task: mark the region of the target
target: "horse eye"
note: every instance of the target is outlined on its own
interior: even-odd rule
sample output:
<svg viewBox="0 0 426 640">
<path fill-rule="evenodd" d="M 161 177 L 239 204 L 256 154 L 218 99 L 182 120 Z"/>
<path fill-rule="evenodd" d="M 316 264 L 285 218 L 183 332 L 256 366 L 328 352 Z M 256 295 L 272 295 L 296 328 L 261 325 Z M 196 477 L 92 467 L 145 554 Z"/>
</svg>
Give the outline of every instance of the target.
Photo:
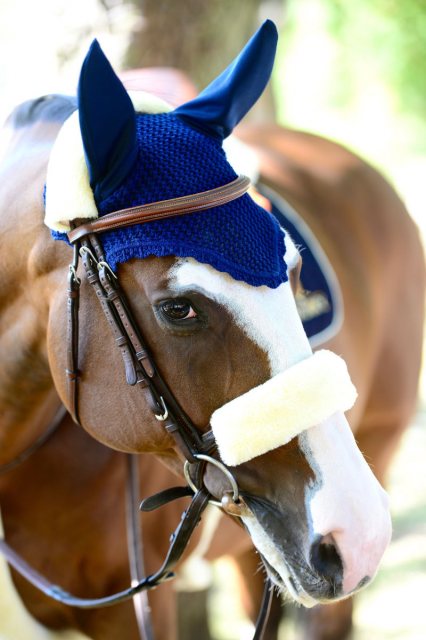
<svg viewBox="0 0 426 640">
<path fill-rule="evenodd" d="M 168 319 L 176 321 L 180 321 L 198 317 L 197 314 L 194 310 L 191 305 L 187 300 L 181 299 L 171 299 L 163 302 L 160 306 L 162 312 Z"/>
</svg>

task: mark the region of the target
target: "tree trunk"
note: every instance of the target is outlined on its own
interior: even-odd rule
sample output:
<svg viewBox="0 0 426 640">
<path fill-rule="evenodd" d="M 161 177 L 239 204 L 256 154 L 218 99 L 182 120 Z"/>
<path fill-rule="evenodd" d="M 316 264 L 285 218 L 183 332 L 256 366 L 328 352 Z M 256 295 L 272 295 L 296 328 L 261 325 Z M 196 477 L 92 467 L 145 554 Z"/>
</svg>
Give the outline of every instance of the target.
<svg viewBox="0 0 426 640">
<path fill-rule="evenodd" d="M 130 37 L 127 51 L 124 61 L 124 68 L 153 67 L 174 67 L 186 72 L 200 90 L 201 90 L 228 65 L 259 26 L 259 10 L 262 0 L 130 0 L 142 17 L 137 23 Z M 256 120 L 270 121 L 274 119 L 275 112 L 272 91 L 268 88 L 263 99 L 258 105 L 252 115 Z"/>
</svg>

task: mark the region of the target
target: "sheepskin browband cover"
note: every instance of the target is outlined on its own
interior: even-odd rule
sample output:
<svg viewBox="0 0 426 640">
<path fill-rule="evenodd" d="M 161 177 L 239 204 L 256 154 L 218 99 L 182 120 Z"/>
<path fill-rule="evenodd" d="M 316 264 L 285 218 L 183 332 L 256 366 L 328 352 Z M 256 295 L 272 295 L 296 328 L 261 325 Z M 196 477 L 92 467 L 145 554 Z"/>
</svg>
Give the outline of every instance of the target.
<svg viewBox="0 0 426 640">
<path fill-rule="evenodd" d="M 285 444 L 303 431 L 323 421 L 337 411 L 346 411 L 352 407 L 357 397 L 357 392 L 350 379 L 345 362 L 338 355 L 326 350 L 322 350 L 273 377 L 265 383 L 232 400 L 214 412 L 211 419 L 211 425 L 221 458 L 225 464 L 233 466 L 240 464 Z"/>
</svg>

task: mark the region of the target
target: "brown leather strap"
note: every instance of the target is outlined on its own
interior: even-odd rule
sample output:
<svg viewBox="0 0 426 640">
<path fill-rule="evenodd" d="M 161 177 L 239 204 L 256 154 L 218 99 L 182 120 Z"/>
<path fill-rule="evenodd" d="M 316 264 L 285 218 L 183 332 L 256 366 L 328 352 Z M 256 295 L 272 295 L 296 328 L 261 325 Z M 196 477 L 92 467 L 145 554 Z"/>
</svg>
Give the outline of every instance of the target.
<svg viewBox="0 0 426 640">
<path fill-rule="evenodd" d="M 268 576 L 265 581 L 264 589 L 261 603 L 260 608 L 256 622 L 255 628 L 255 632 L 252 640 L 261 640 L 263 639 L 269 617 L 274 591 L 273 583 Z"/>
<path fill-rule="evenodd" d="M 78 261 L 78 252 L 77 247 L 74 247 L 74 254 L 73 263 L 69 266 L 67 300 L 67 364 L 66 368 L 67 392 L 69 400 L 69 411 L 72 418 L 79 425 L 78 406 L 78 380 L 80 374 L 78 368 L 78 340 L 79 330 L 78 326 L 79 308 L 79 298 L 80 282 L 76 272 Z"/>
<path fill-rule="evenodd" d="M 114 306 L 121 321 L 123 327 L 134 350 L 137 360 L 141 366 L 145 377 L 153 378 L 155 371 L 154 366 L 146 350 L 139 339 L 136 328 L 133 323 L 131 314 L 127 307 L 125 299 L 120 293 L 114 285 L 113 276 L 112 279 L 107 263 L 103 264 L 99 263 L 99 275 L 101 284 L 106 292 L 109 300 Z"/>
<path fill-rule="evenodd" d="M 140 502 L 139 491 L 139 456 L 134 454 L 126 454 L 127 485 L 126 498 L 126 513 L 128 554 L 129 560 L 131 580 L 131 585 L 134 586 L 142 581 L 146 576 L 144 557 L 141 515 L 138 506 Z M 154 640 L 148 595 L 146 591 L 141 591 L 134 595 L 132 599 L 140 638 L 140 640 Z"/>
<path fill-rule="evenodd" d="M 167 408 L 167 415 L 161 419 L 163 426 L 172 436 L 185 457 L 191 462 L 195 461 L 194 453 L 206 452 L 210 447 L 210 442 L 206 448 L 200 433 L 180 406 L 164 379 L 154 364 L 145 339 L 132 313 L 128 300 L 114 275 L 107 264 L 103 262 L 103 250 L 99 239 L 93 233 L 87 238 L 83 238 L 82 245 L 83 264 L 86 270 L 88 280 L 93 286 L 123 357 L 128 384 L 138 382 L 143 389 L 149 388 L 153 401 L 153 412 L 160 415 L 164 412 L 163 401 Z"/>
<path fill-rule="evenodd" d="M 195 194 L 138 206 L 125 209 L 108 214 L 91 222 L 86 222 L 78 226 L 67 234 L 69 241 L 73 243 L 89 234 L 150 222 L 156 220 L 178 216 L 213 208 L 227 203 L 243 195 L 248 189 L 250 185 L 250 179 L 244 176 L 239 176 L 235 180 L 220 187 Z"/>
<path fill-rule="evenodd" d="M 97 297 L 101 305 L 114 337 L 115 342 L 121 353 L 123 359 L 127 384 L 135 385 L 137 381 L 137 376 L 128 338 L 125 334 L 120 324 L 115 316 L 109 300 L 100 283 L 99 274 L 97 267 L 97 259 L 92 253 L 90 248 L 86 246 L 86 250 L 82 255 L 83 264 L 86 270 L 87 278 L 88 282 L 93 286 Z"/>
<path fill-rule="evenodd" d="M 204 510 L 207 506 L 211 495 L 204 489 L 200 489 L 193 497 L 189 506 L 183 513 L 182 518 L 171 538 L 171 542 L 168 553 L 160 569 L 155 573 L 143 579 L 136 585 L 112 595 L 101 598 L 82 598 L 72 595 L 58 586 L 51 583 L 12 549 L 5 539 L 0 537 L 0 552 L 15 570 L 36 588 L 55 600 L 67 605 L 84 609 L 98 608 L 105 607 L 129 600 L 141 591 L 154 588 L 163 582 L 174 577 L 173 570 L 185 550 L 192 533 L 198 524 Z"/>
</svg>

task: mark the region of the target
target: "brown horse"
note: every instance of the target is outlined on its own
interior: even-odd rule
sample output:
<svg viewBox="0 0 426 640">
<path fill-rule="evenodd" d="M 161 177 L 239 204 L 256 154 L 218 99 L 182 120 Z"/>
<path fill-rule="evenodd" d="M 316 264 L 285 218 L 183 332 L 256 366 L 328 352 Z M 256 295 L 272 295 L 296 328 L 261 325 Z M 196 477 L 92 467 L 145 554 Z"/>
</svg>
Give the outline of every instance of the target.
<svg viewBox="0 0 426 640">
<path fill-rule="evenodd" d="M 343 326 L 329 347 L 346 358 L 360 396 L 349 417 L 360 447 L 381 482 L 415 403 L 422 329 L 424 278 L 423 259 L 417 232 L 394 192 L 376 172 L 341 147 L 311 136 L 274 127 L 241 129 L 240 136 L 258 152 L 264 182 L 286 198 L 300 213 L 318 236 L 340 281 L 346 313 Z M 383 495 L 356 448 L 341 413 L 297 434 L 292 440 L 234 466 L 233 472 L 251 510 L 242 520 L 275 582 L 303 604 L 333 603 L 313 610 L 316 621 L 310 638 L 325 638 L 339 608 L 347 609 L 345 597 L 367 582 L 374 573 L 388 538 L 388 520 Z M 197 261 L 168 256 L 129 260 L 118 267 L 118 275 L 156 363 L 186 413 L 200 430 L 205 430 L 216 410 L 311 356 L 287 281 L 276 288 L 250 286 Z M 64 372 L 66 360 L 66 277 L 71 252 L 64 242 L 54 242 L 43 222 L 43 190 L 51 148 L 64 120 L 76 108 L 72 99 L 48 98 L 19 107 L 9 119 L 5 133 L 9 136 L 1 170 L 1 276 L 2 369 L 0 378 L 1 426 L 1 462 L 12 460 L 41 434 L 57 409 L 57 393 L 71 410 Z M 80 595 L 97 596 L 122 588 L 128 579 L 127 561 L 123 553 L 123 498 L 117 487 L 124 486 L 123 454 L 101 447 L 69 421 L 35 456 L 0 481 L 0 494 L 6 539 L 51 580 Z M 150 453 L 180 473 L 181 456 L 172 439 L 156 421 L 144 394 L 122 381 L 120 352 L 114 350 L 101 309 L 83 280 L 80 316 L 80 422 L 86 431 L 115 450 Z M 83 612 L 47 600 L 15 576 L 15 585 L 29 611 L 48 628 L 77 628 L 91 638 L 135 638 L 137 632 L 129 605 Z M 155 569 L 167 543 L 161 511 L 146 536 L 147 571 Z M 173 638 L 173 612 L 164 612 L 158 604 L 171 589 L 167 583 L 150 594 L 157 638 Z M 144 494 L 157 490 L 161 481 L 154 458 L 143 456 Z M 209 465 L 203 482 L 219 500 L 228 487 Z M 296 282 L 297 254 L 288 240 L 285 256 Z M 185 315 L 180 326 L 165 315 L 168 309 Z M 165 305 L 159 319 L 158 306 L 164 300 L 176 306 Z M 176 516 L 176 507 L 171 506 L 165 519 Z M 342 637 L 339 627 L 334 637 Z"/>
</svg>

